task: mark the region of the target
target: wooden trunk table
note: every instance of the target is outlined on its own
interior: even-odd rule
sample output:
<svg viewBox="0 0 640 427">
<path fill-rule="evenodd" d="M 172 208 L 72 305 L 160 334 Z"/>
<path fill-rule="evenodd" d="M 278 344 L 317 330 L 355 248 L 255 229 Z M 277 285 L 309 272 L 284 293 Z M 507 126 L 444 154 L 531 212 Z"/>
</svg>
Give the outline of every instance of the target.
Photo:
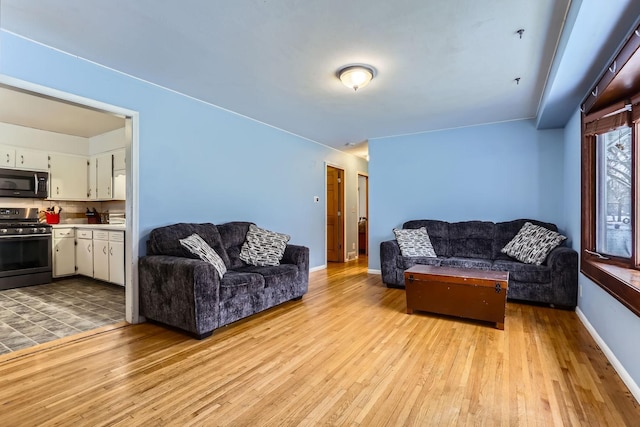
<svg viewBox="0 0 640 427">
<path fill-rule="evenodd" d="M 506 299 L 509 273 L 500 271 L 487 271 L 476 269 L 417 265 L 410 268 L 404 272 L 407 304 L 407 313 L 412 314 L 414 310 L 424 311 L 495 323 L 498 329 L 504 330 Z"/>
</svg>

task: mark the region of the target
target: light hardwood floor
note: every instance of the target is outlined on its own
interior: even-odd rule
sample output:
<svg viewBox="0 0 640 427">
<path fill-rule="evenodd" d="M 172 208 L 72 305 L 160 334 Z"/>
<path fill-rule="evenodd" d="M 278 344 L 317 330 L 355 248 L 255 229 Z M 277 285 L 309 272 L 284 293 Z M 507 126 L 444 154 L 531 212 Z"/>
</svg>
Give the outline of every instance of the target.
<svg viewBox="0 0 640 427">
<path fill-rule="evenodd" d="M 152 324 L 107 327 L 91 333 L 0 356 L 0 424 L 10 426 L 35 425 L 208 425 L 257 426 L 305 425 L 420 426 L 436 425 L 537 426 L 640 425 L 640 408 L 573 312 L 509 302 L 504 332 L 487 324 L 420 313 L 406 315 L 404 290 L 384 288 L 378 275 L 367 275 L 364 262 L 351 262 L 312 273 L 309 293 L 299 302 L 290 302 L 217 331 L 210 338 L 199 341 Z"/>
</svg>

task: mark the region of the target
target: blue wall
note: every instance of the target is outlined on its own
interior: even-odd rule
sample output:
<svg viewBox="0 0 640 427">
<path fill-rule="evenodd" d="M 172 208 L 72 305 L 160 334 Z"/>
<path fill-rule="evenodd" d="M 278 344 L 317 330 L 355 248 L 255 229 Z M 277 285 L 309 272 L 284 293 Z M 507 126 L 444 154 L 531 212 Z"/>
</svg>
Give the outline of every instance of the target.
<svg viewBox="0 0 640 427">
<path fill-rule="evenodd" d="M 148 231 L 158 226 L 176 222 L 209 222 L 218 223 L 234 220 L 252 221 L 263 227 L 291 234 L 293 243 L 309 246 L 311 250 L 310 267 L 322 266 L 325 262 L 325 162 L 346 168 L 347 230 L 346 248 L 357 242 L 357 219 L 355 211 L 357 195 L 357 172 L 367 172 L 367 162 L 275 128 L 26 40 L 6 32 L 0 32 L 0 73 L 12 77 L 139 112 L 139 239 L 142 252 Z M 321 203 L 313 203 L 313 196 L 320 196 Z"/>
<path fill-rule="evenodd" d="M 370 196 L 370 248 L 369 269 L 376 270 L 380 269 L 379 242 L 393 238 L 392 229 L 411 219 L 438 219 L 450 221 L 477 220 L 502 221 L 520 218 L 532 218 L 555 223 L 564 231 L 563 190 L 563 130 L 537 131 L 532 120 L 502 123 L 370 140 L 369 144 Z"/>
<path fill-rule="evenodd" d="M 609 348 L 637 386 L 640 382 L 640 365 L 639 361 L 640 353 L 640 318 L 621 304 L 600 287 L 585 276 L 580 273 L 579 278 L 579 284 L 582 289 L 582 294 L 577 301 L 579 309 Z M 577 111 L 566 126 L 564 138 L 565 154 L 565 208 L 567 229 L 576 237 L 573 241 L 573 248 L 580 252 L 580 236 L 581 220 L 581 149 L 580 115 Z"/>
</svg>

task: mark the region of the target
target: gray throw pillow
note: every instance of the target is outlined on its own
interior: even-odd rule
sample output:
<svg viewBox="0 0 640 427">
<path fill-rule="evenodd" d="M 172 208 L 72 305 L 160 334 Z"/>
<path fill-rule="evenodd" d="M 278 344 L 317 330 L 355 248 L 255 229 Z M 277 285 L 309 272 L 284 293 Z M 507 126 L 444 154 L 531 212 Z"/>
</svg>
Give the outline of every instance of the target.
<svg viewBox="0 0 640 427">
<path fill-rule="evenodd" d="M 530 264 L 541 265 L 551 251 L 561 243 L 566 237 L 556 232 L 552 231 L 540 226 L 534 225 L 530 222 L 526 222 L 514 238 L 501 249 L 501 252 L 506 254 L 522 262 Z"/>
<path fill-rule="evenodd" d="M 193 234 L 188 237 L 180 240 L 180 244 L 186 248 L 192 253 L 204 261 L 211 263 L 218 272 L 221 278 L 223 277 L 227 270 L 224 262 L 220 256 L 197 234 Z"/>
<path fill-rule="evenodd" d="M 437 256 L 430 241 L 428 233 L 425 227 L 422 227 L 417 229 L 394 229 L 393 231 L 401 251 L 402 256 L 407 257 L 435 257 Z"/>
<path fill-rule="evenodd" d="M 290 238 L 288 235 L 267 230 L 260 228 L 253 224 L 251 224 L 248 231 L 239 256 L 241 260 L 248 264 L 259 266 L 275 266 L 279 265 L 285 251 L 288 242 Z"/>
</svg>

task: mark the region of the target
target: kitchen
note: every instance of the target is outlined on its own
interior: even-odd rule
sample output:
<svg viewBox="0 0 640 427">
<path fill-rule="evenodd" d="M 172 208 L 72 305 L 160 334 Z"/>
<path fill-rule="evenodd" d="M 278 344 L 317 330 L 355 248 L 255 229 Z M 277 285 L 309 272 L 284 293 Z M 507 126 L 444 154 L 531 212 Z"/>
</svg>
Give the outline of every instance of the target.
<svg viewBox="0 0 640 427">
<path fill-rule="evenodd" d="M 0 354 L 18 350 L 62 337 L 124 321 L 126 276 L 125 269 L 126 148 L 130 145 L 127 118 L 0 86 L 0 210 Z"/>
</svg>

